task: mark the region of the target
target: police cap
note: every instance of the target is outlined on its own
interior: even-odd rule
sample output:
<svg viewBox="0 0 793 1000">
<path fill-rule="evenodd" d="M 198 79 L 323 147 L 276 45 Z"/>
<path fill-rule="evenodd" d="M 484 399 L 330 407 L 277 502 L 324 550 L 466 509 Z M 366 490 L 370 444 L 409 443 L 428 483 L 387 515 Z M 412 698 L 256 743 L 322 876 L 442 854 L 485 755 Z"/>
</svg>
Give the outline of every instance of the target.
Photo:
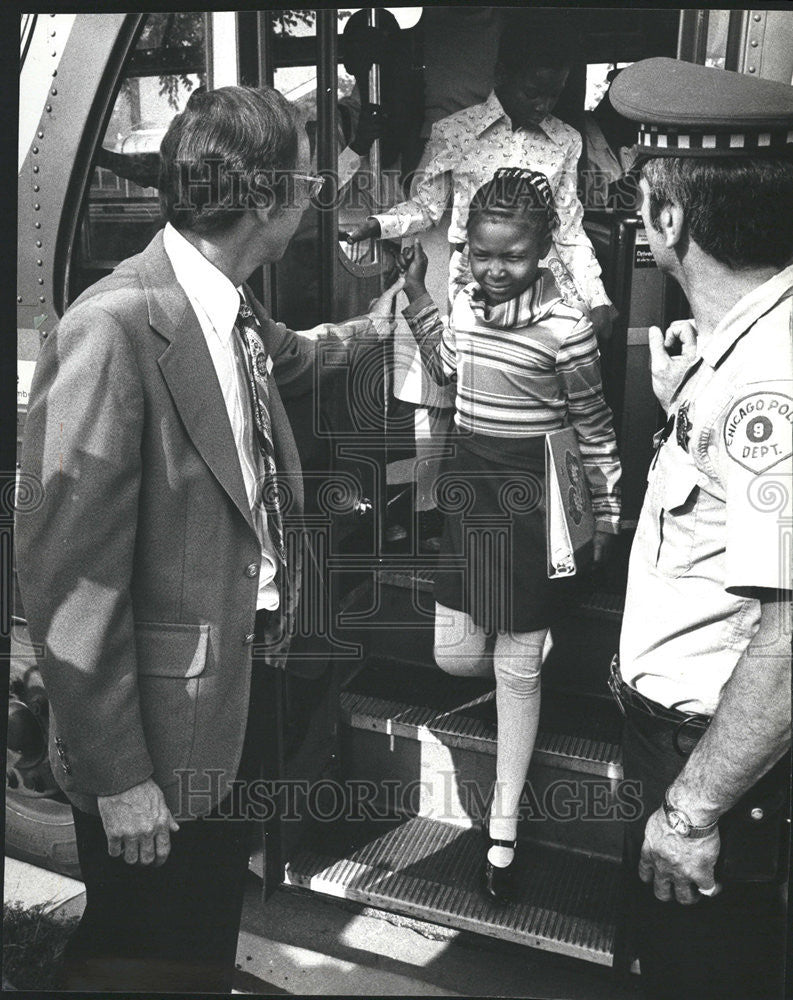
<svg viewBox="0 0 793 1000">
<path fill-rule="evenodd" d="M 751 77 L 743 74 L 662 57 L 639 61 L 624 69 L 614 81 L 609 92 L 610 102 L 619 114 L 640 124 L 636 152 L 643 158 L 647 156 L 703 157 L 722 156 L 793 155 L 793 87 L 779 82 Z"/>
</svg>

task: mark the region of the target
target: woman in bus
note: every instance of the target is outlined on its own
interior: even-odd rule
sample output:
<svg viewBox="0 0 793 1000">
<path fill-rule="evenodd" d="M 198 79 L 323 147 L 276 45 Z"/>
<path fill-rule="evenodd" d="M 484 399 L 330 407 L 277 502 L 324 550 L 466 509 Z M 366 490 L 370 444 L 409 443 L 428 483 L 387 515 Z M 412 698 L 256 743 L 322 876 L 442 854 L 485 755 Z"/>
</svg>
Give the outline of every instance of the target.
<svg viewBox="0 0 793 1000">
<path fill-rule="evenodd" d="M 467 513 L 447 515 L 440 560 L 465 561 L 465 570 L 441 570 L 436 577 L 435 659 L 440 668 L 459 676 L 495 676 L 498 731 L 495 785 L 489 819 L 489 839 L 484 874 L 486 893 L 498 899 L 509 898 L 513 885 L 519 804 L 537 733 L 540 703 L 540 672 L 547 633 L 570 593 L 568 582 L 547 579 L 543 496 L 545 432 L 571 424 L 577 433 L 596 520 L 595 560 L 601 560 L 618 525 L 620 468 L 610 414 L 602 395 L 598 349 L 590 320 L 563 302 L 552 274 L 538 264 L 548 252 L 558 220 L 548 179 L 538 172 L 509 168 L 500 170 L 471 200 L 467 231 L 473 280 L 456 297 L 447 329 L 425 287 L 427 259 L 419 243 L 402 253 L 406 272 L 404 288 L 410 303 L 404 312 L 430 375 L 437 381 L 457 381 L 453 456 L 447 461 L 444 479 L 471 493 Z M 480 537 L 481 547 L 469 545 L 463 516 L 490 523 L 509 514 L 511 544 L 489 567 L 471 553 L 487 550 L 486 527 Z"/>
</svg>

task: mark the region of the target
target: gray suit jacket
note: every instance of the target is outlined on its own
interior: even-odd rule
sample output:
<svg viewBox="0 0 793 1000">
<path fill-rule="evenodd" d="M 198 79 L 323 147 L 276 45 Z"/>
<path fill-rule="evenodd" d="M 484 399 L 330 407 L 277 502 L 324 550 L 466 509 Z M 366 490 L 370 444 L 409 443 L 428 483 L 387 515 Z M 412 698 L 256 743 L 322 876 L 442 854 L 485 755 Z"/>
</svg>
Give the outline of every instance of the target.
<svg viewBox="0 0 793 1000">
<path fill-rule="evenodd" d="M 22 467 L 44 483 L 43 505 L 17 518 L 16 544 L 19 584 L 32 639 L 43 649 L 39 662 L 51 706 L 50 757 L 57 782 L 79 808 L 96 812 L 96 796 L 117 793 L 153 775 L 175 815 L 187 817 L 180 796 L 188 786 L 208 793 L 192 797 L 192 815 L 206 814 L 225 793 L 239 764 L 247 712 L 258 579 L 260 553 L 226 408 L 202 330 L 164 250 L 161 232 L 142 253 L 123 262 L 113 273 L 87 290 L 69 309 L 43 345 L 34 377 L 24 436 Z M 311 382 L 316 345 L 271 320 L 256 303 L 276 382 L 285 392 L 304 391 Z M 289 520 L 299 520 L 303 502 L 299 457 L 278 390 L 273 385 L 270 404 L 277 460 L 291 493 Z"/>
</svg>

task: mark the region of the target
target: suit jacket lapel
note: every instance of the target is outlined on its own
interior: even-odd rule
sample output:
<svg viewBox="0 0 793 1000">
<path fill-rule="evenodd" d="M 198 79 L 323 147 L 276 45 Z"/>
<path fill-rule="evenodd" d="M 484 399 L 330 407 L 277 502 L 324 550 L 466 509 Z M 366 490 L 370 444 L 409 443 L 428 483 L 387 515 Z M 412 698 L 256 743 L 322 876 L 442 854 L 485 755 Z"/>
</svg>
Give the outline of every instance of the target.
<svg viewBox="0 0 793 1000">
<path fill-rule="evenodd" d="M 150 325 L 161 335 L 169 341 L 169 345 L 157 361 L 188 434 L 212 473 L 254 531 L 254 525 L 227 410 L 205 338 L 197 317 L 177 279 L 164 248 L 161 231 L 140 257 L 142 283 L 147 296 Z"/>
</svg>

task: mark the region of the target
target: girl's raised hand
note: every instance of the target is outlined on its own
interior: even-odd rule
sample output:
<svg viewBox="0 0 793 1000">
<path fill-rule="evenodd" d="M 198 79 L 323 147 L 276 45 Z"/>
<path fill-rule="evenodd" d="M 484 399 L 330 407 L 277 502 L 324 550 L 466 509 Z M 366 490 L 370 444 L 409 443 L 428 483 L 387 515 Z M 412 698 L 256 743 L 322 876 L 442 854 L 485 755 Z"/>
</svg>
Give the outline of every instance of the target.
<svg viewBox="0 0 793 1000">
<path fill-rule="evenodd" d="M 419 240 L 417 238 L 412 247 L 404 247 L 397 259 L 397 265 L 404 276 L 404 289 L 408 299 L 412 301 L 426 293 L 425 279 L 428 265 L 428 259 Z"/>
</svg>

